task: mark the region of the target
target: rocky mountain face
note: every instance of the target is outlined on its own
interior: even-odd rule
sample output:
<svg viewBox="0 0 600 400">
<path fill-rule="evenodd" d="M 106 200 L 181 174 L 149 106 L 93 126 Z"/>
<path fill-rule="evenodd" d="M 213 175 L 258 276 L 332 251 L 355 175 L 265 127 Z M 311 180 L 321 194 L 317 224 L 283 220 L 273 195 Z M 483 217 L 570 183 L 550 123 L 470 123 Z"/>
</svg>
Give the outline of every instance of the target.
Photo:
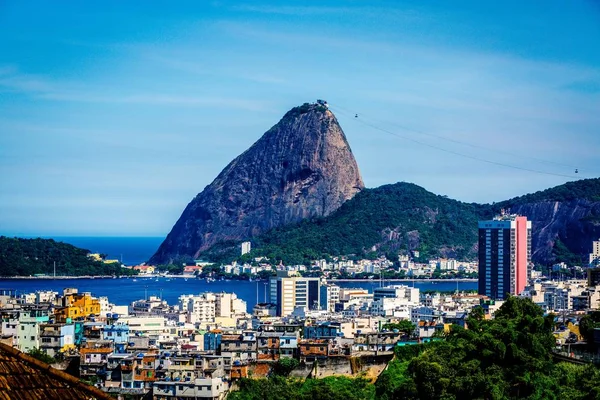
<svg viewBox="0 0 600 400">
<path fill-rule="evenodd" d="M 600 201 L 591 201 L 587 199 L 574 199 L 566 201 L 546 201 L 516 205 L 510 208 L 510 212 L 526 216 L 532 221 L 532 260 L 547 263 L 554 260 L 553 250 L 557 241 L 561 240 L 572 253 L 585 257 L 592 249 L 592 241 L 600 239 Z"/>
<path fill-rule="evenodd" d="M 236 158 L 218 175 L 216 179 L 190 202 L 156 253 L 148 262 L 155 264 L 165 263 L 175 259 L 190 259 L 219 242 L 246 240 L 276 227 L 298 222 L 306 218 L 328 216 L 364 188 L 358 167 L 346 138 L 333 113 L 321 104 L 306 104 L 291 110 L 274 126 L 246 151 Z"/>
</svg>

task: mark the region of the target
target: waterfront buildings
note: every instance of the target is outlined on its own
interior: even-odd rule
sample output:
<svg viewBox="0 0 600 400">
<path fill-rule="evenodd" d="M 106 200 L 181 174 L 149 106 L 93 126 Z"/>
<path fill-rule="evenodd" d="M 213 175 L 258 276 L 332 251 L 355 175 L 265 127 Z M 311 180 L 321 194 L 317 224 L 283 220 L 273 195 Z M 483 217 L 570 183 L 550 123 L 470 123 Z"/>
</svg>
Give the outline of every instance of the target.
<svg viewBox="0 0 600 400">
<path fill-rule="evenodd" d="M 531 223 L 526 217 L 514 215 L 502 215 L 491 220 L 479 222 L 479 278 L 478 293 L 494 299 L 505 299 L 507 294 L 516 295 L 520 294 L 524 289 L 531 273 Z"/>
<path fill-rule="evenodd" d="M 292 314 L 297 307 L 307 309 L 318 309 L 320 302 L 320 278 L 312 278 L 302 277 L 293 271 L 285 270 L 279 270 L 276 277 L 270 278 L 270 286 L 269 288 L 270 302 L 276 304 L 277 308 L 276 312 L 278 316 L 288 316 Z"/>
</svg>

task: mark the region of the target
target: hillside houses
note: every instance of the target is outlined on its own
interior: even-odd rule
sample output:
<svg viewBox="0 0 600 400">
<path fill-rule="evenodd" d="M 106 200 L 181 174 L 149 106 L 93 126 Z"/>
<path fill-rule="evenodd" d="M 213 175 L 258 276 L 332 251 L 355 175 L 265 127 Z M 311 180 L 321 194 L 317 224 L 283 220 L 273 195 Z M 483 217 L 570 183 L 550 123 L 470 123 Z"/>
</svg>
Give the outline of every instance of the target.
<svg viewBox="0 0 600 400">
<path fill-rule="evenodd" d="M 155 296 L 133 302 L 127 307 L 110 304 L 109 299 L 96 299 L 89 293 L 80 293 L 75 289 L 66 289 L 61 293 L 27 296 L 33 303 L 25 303 L 22 297 L 6 299 L 1 310 L 3 341 L 26 351 L 36 348 L 66 363 L 77 358 L 79 378 L 98 381 L 97 386 L 107 393 L 141 397 L 150 395 L 155 399 L 223 399 L 234 381 L 252 373 L 264 376 L 281 358 L 295 358 L 305 366 L 317 362 L 371 356 L 391 355 L 395 347 L 430 339 L 453 324 L 463 325 L 469 309 L 481 301 L 478 296 L 422 295 L 417 288 L 399 285 L 377 288 L 372 294 L 363 289 L 338 288 L 328 284 L 330 294 L 335 294 L 323 309 L 296 308 L 291 315 L 277 317 L 272 303 L 259 303 L 251 310 L 233 293 L 207 293 L 180 295 L 177 304 L 170 304 Z M 402 320 L 411 320 L 416 328 L 410 332 L 402 332 L 384 327 Z"/>
</svg>

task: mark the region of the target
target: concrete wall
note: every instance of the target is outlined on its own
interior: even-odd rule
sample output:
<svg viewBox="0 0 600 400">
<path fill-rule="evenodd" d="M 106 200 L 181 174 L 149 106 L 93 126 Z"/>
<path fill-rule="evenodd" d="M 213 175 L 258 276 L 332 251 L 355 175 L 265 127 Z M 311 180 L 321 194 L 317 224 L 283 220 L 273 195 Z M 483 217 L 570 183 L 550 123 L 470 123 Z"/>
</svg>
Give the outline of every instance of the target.
<svg viewBox="0 0 600 400">
<path fill-rule="evenodd" d="M 379 356 L 347 357 L 331 357 L 311 363 L 302 363 L 289 375 L 293 377 L 304 378 L 310 377 L 317 378 L 323 378 L 336 375 L 355 376 L 362 374 L 369 378 L 376 377 L 383 371 L 393 356 L 391 355 L 383 355 Z"/>
</svg>

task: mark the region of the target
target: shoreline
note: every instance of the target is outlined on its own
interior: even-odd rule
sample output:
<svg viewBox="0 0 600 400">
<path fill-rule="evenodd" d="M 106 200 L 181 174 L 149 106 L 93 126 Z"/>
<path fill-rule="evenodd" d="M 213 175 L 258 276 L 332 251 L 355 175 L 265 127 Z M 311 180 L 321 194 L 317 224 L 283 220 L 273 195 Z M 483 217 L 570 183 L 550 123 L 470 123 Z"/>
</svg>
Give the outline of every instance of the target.
<svg viewBox="0 0 600 400">
<path fill-rule="evenodd" d="M 457 278 L 453 279 L 451 278 L 447 279 L 439 278 L 433 278 L 429 279 L 425 278 L 420 278 L 416 279 L 387 279 L 383 280 L 384 284 L 386 282 L 476 282 L 479 280 L 476 278 Z M 370 282 L 377 283 L 382 282 L 378 279 L 327 279 L 327 281 L 336 282 L 354 282 L 352 281 L 361 282 Z"/>
<path fill-rule="evenodd" d="M 183 278 L 188 279 L 198 279 L 196 276 L 176 275 L 136 275 L 116 277 L 111 275 L 91 276 L 87 275 L 85 276 L 4 276 L 0 276 L 0 280 L 58 280 L 81 279 L 149 279 L 166 278 L 171 279 L 175 278 L 179 279 Z M 425 278 L 420 278 L 416 279 L 386 279 L 382 282 L 477 282 L 478 278 L 459 278 L 453 279 L 433 278 L 429 279 Z M 366 279 L 362 278 L 358 279 L 349 279 L 326 279 L 327 282 L 367 282 L 380 283 L 380 279 Z M 236 279 L 231 279 L 230 282 L 239 281 Z M 205 280 L 202 277 L 200 280 Z"/>
</svg>

